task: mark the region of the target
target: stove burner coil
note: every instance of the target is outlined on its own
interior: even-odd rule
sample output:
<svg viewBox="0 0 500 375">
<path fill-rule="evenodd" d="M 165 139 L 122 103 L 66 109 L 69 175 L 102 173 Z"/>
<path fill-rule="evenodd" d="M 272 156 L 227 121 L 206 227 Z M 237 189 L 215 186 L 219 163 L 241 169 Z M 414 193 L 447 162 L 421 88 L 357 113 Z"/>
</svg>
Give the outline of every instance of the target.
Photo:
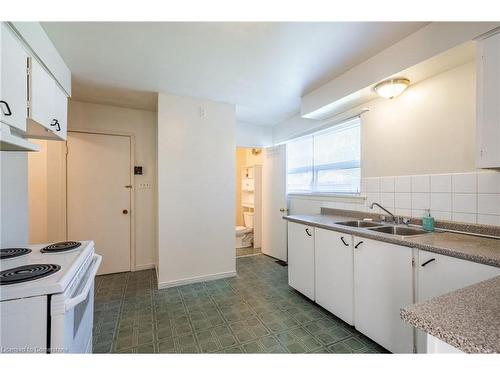
<svg viewBox="0 0 500 375">
<path fill-rule="evenodd" d="M 0 249 L 0 260 L 2 260 L 16 257 L 25 255 L 31 253 L 32 250 L 27 248 L 3 248 L 5 249 Z"/>
<path fill-rule="evenodd" d="M 60 242 L 49 245 L 41 249 L 41 253 L 55 253 L 67 251 L 72 250 L 80 246 L 82 244 L 79 242 L 72 241 L 69 241 L 65 242 Z"/>
<path fill-rule="evenodd" d="M 28 265 L 25 265 L 10 269 L 5 270 L 0 272 L 0 285 L 8 285 L 20 283 L 34 280 L 42 278 L 53 274 L 59 271 L 61 267 L 55 264 L 32 264 Z"/>
</svg>

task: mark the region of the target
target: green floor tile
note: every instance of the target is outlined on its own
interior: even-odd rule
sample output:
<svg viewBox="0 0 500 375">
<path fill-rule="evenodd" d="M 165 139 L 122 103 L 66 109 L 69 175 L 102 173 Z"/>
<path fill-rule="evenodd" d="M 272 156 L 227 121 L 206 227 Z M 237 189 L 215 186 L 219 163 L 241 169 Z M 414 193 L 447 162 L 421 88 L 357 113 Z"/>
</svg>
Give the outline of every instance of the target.
<svg viewBox="0 0 500 375">
<path fill-rule="evenodd" d="M 98 353 L 118 352 L 125 353 L 326 353 L 388 353 L 385 349 L 289 287 L 287 279 L 287 268 L 277 265 L 272 258 L 262 255 L 237 258 L 237 277 L 159 290 L 156 289 L 156 277 L 153 270 L 98 276 L 95 283 L 95 293 L 93 352 Z"/>
</svg>

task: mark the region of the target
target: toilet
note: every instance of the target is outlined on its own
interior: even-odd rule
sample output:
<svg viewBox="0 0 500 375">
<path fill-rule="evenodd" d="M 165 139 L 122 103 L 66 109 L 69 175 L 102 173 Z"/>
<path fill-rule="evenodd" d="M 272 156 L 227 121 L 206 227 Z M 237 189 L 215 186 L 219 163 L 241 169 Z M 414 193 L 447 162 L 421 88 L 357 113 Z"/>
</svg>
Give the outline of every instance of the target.
<svg viewBox="0 0 500 375">
<path fill-rule="evenodd" d="M 253 226 L 254 212 L 243 212 L 245 226 L 236 226 L 236 248 L 240 248 L 251 247 L 253 244 Z"/>
</svg>

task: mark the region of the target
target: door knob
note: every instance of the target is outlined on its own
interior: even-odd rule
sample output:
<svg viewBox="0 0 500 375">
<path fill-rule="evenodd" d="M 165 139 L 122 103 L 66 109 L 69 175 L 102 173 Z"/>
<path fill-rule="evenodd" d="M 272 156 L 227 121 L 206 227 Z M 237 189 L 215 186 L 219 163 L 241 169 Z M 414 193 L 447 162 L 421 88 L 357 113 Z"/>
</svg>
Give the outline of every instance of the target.
<svg viewBox="0 0 500 375">
<path fill-rule="evenodd" d="M 128 210 L 126 209 L 125 209 L 121 212 L 124 214 L 128 214 Z"/>
</svg>

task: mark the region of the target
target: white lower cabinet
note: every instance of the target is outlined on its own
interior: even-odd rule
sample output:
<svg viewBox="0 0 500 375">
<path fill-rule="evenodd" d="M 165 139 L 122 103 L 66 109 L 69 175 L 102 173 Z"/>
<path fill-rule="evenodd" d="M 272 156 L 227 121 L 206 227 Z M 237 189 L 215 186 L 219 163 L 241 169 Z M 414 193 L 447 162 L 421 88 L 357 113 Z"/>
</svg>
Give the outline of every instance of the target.
<svg viewBox="0 0 500 375">
<path fill-rule="evenodd" d="M 430 252 L 418 250 L 417 265 L 418 269 L 416 274 L 417 284 L 417 289 L 416 302 L 422 302 L 447 293 L 500 275 L 500 268 L 495 267 Z M 418 353 L 427 353 L 427 343 L 426 334 L 418 329 L 416 339 Z"/>
<path fill-rule="evenodd" d="M 315 254 L 316 262 L 315 267 L 316 293 L 316 302 L 324 308 L 351 325 L 354 325 L 353 312 L 353 239 L 351 235 L 341 233 L 323 229 L 315 228 Z"/>
<path fill-rule="evenodd" d="M 400 309 L 473 284 L 500 275 L 500 268 L 425 251 L 350 235 L 296 223 L 288 222 L 288 267 L 289 285 L 349 324 L 354 325 L 356 329 L 393 353 L 412 353 L 414 349 L 414 331 L 416 331 L 416 349 L 418 353 L 426 353 L 428 345 L 426 334 L 403 321 L 400 317 Z"/>
<path fill-rule="evenodd" d="M 305 225 L 289 222 L 288 225 L 288 281 L 290 286 L 312 300 L 315 300 L 315 262 L 314 239 L 314 228 Z"/>
<path fill-rule="evenodd" d="M 411 248 L 396 245 L 378 241 L 354 237 L 354 269 L 354 304 L 355 308 L 354 319 L 356 329 L 393 353 L 413 353 L 413 328 L 400 319 L 400 308 L 413 304 L 413 271 L 412 266 L 413 252 Z"/>
</svg>

